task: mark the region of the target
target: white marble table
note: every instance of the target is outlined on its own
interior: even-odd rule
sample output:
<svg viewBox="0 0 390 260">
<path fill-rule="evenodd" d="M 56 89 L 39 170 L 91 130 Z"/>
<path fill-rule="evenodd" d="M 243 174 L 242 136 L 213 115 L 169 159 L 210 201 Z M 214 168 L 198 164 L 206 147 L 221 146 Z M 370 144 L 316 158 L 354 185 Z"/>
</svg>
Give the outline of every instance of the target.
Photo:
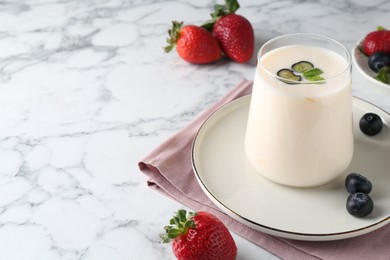
<svg viewBox="0 0 390 260">
<path fill-rule="evenodd" d="M 179 58 L 176 53 L 164 54 L 162 50 L 171 20 L 178 20 L 198 24 L 207 19 L 215 1 L 97 0 L 78 1 L 29 0 L 0 2 L 0 259 L 174 259 L 170 246 L 160 243 L 158 236 L 174 211 L 183 206 L 146 187 L 146 178 L 138 171 L 137 162 L 161 142 L 191 121 L 198 113 L 216 101 L 243 78 L 252 79 L 254 71 L 254 60 L 246 64 L 239 64 L 224 59 L 212 65 L 198 66 L 188 64 Z M 340 41 L 351 49 L 356 41 L 378 25 L 390 27 L 390 2 L 376 0 L 326 1 L 242 1 L 238 13 L 247 16 L 255 30 L 257 48 L 271 37 L 290 32 L 307 32 L 323 34 Z M 376 87 L 354 72 L 353 94 L 377 105 L 390 112 L 390 90 Z M 239 237 L 234 235 L 239 250 L 238 259 L 274 259 L 271 254 Z"/>
</svg>

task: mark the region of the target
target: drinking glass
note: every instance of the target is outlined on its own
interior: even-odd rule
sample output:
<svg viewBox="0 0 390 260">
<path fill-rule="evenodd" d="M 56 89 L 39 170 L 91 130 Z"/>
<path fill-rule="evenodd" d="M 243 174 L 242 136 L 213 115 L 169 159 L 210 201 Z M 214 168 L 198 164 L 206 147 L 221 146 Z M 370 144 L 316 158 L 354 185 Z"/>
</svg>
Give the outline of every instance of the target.
<svg viewBox="0 0 390 260">
<path fill-rule="evenodd" d="M 263 176 L 275 182 L 286 185 L 298 187 L 309 187 L 321 185 L 329 182 L 344 172 L 351 162 L 353 150 L 352 102 L 351 83 L 351 56 L 347 49 L 337 41 L 320 35 L 298 33 L 280 36 L 272 39 L 264 44 L 258 52 L 258 61 L 254 79 L 245 138 L 245 152 L 250 164 Z"/>
</svg>

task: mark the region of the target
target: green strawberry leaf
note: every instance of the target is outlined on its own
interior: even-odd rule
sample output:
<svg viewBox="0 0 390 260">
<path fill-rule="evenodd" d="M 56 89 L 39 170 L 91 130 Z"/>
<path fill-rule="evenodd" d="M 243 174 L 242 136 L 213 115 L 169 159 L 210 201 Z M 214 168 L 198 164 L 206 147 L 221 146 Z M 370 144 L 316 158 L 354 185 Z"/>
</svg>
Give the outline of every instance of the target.
<svg viewBox="0 0 390 260">
<path fill-rule="evenodd" d="M 225 3 L 225 4 L 227 8 L 231 14 L 236 12 L 240 7 L 240 6 L 237 0 L 226 0 Z"/>
<path fill-rule="evenodd" d="M 186 234 L 189 228 L 196 228 L 196 224 L 192 218 L 196 215 L 196 212 L 190 212 L 187 214 L 186 210 L 182 209 L 177 211 L 175 215 L 170 219 L 170 225 L 164 227 L 165 233 L 164 235 L 160 235 L 162 242 L 167 243 L 168 243 L 173 239 L 181 235 Z"/>
<path fill-rule="evenodd" d="M 213 19 L 217 19 L 216 20 L 225 15 L 228 14 L 228 9 L 226 5 L 216 4 L 214 7 L 214 12 L 210 14 Z"/>
<path fill-rule="evenodd" d="M 177 214 L 181 222 L 185 222 L 187 220 L 186 217 L 186 210 L 182 209 L 183 210 L 178 210 L 178 214 Z"/>
<path fill-rule="evenodd" d="M 176 228 L 173 228 L 169 229 L 167 233 L 167 237 L 170 239 L 173 239 L 177 237 L 181 234 L 181 230 Z"/>
<path fill-rule="evenodd" d="M 214 5 L 214 9 L 213 13 L 210 14 L 212 19 L 208 20 L 200 26 L 211 32 L 216 21 L 222 17 L 228 14 L 232 14 L 236 12 L 239 8 L 240 6 L 237 0 L 225 0 L 225 4 L 218 4 Z"/>
<path fill-rule="evenodd" d="M 195 222 L 193 221 L 189 221 L 185 222 L 185 228 L 196 228 Z"/>
<path fill-rule="evenodd" d="M 210 20 L 209 20 L 202 24 L 201 27 L 202 27 L 210 32 L 212 32 L 213 27 L 215 22 L 216 21 L 212 19 Z"/>
<path fill-rule="evenodd" d="M 381 26 L 377 26 L 377 30 L 379 31 L 386 30 L 385 28 Z"/>
<path fill-rule="evenodd" d="M 165 52 L 169 52 L 174 48 L 177 41 L 180 36 L 181 29 L 183 25 L 183 22 L 173 21 L 172 22 L 172 28 L 168 30 L 169 38 L 167 38 L 167 41 L 168 45 L 163 48 Z"/>
</svg>

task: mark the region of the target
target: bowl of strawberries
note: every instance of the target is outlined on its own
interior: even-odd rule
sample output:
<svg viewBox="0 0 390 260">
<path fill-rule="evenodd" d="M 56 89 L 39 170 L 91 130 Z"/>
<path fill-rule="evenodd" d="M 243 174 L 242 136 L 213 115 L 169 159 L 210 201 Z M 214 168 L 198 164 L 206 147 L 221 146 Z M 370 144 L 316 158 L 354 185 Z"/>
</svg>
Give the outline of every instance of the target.
<svg viewBox="0 0 390 260">
<path fill-rule="evenodd" d="M 353 50 L 353 61 L 355 66 L 359 72 L 371 81 L 378 85 L 386 87 L 390 89 L 390 30 L 387 30 L 380 26 L 376 30 L 369 33 L 361 40 L 356 45 Z"/>
</svg>

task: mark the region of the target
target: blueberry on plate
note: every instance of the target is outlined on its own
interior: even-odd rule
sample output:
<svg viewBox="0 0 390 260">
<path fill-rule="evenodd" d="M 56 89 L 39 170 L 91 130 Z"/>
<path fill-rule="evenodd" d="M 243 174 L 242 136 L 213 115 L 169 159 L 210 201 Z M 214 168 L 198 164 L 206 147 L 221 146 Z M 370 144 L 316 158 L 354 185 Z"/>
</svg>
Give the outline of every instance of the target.
<svg viewBox="0 0 390 260">
<path fill-rule="evenodd" d="M 367 178 L 360 174 L 356 173 L 351 173 L 346 177 L 345 182 L 345 186 L 348 192 L 351 194 L 355 193 L 360 192 L 367 194 L 371 193 L 372 188 L 372 184 Z"/>
<path fill-rule="evenodd" d="M 390 55 L 389 55 L 382 51 L 381 51 L 373 53 L 370 57 L 369 55 L 368 64 L 369 66 L 371 70 L 372 70 L 375 72 L 379 72 L 380 69 L 386 66 L 389 66 L 390 68 Z"/>
<path fill-rule="evenodd" d="M 363 115 L 364 116 L 360 119 L 359 126 L 361 131 L 365 134 L 369 136 L 373 136 L 378 134 L 382 129 L 383 127 L 383 123 L 381 119 L 377 114 L 373 113 L 367 113 Z"/>
<path fill-rule="evenodd" d="M 374 204 L 370 196 L 364 193 L 358 192 L 359 193 L 354 193 L 349 195 L 347 199 L 346 207 L 348 212 L 352 215 L 360 218 L 364 217 L 368 215 L 373 211 L 374 205 Z"/>
</svg>

